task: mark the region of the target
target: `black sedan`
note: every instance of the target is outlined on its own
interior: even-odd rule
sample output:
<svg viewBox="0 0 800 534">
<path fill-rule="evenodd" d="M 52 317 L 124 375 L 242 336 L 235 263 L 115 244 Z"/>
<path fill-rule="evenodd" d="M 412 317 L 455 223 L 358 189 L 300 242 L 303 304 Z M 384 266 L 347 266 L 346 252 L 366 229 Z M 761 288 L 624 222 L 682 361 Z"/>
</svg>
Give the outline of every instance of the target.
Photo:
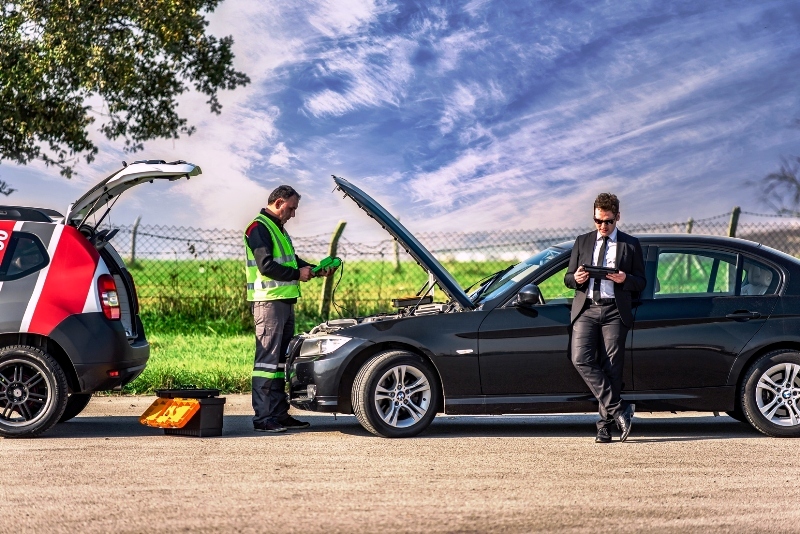
<svg viewBox="0 0 800 534">
<path fill-rule="evenodd" d="M 571 363 L 568 353 L 572 291 L 563 285 L 572 243 L 557 244 L 490 278 L 468 295 L 445 269 L 399 222 L 364 192 L 343 179 L 334 177 L 337 186 L 400 242 L 448 297 L 447 303 L 426 303 L 424 296 L 406 303 L 394 314 L 328 321 L 293 339 L 289 349 L 290 403 L 300 409 L 325 412 L 354 413 L 366 430 L 385 437 L 412 437 L 426 428 L 437 414 L 520 414 L 597 412 L 597 402 Z M 738 239 L 695 235 L 640 235 L 646 262 L 647 286 L 635 303 L 635 322 L 627 340 L 623 397 L 635 403 L 639 411 L 722 411 L 772 437 L 800 437 L 800 263 L 796 258 L 753 242 Z"/>
</svg>

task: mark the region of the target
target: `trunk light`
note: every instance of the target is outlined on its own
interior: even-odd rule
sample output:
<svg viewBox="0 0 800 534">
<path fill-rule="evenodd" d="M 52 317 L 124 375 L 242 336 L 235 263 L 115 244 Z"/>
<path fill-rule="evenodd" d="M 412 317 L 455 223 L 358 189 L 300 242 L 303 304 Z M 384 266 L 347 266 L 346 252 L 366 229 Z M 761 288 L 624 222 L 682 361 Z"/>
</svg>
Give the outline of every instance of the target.
<svg viewBox="0 0 800 534">
<path fill-rule="evenodd" d="M 121 315 L 118 295 L 115 280 L 110 274 L 102 274 L 98 279 L 98 289 L 102 310 L 107 319 L 114 320 L 119 320 Z"/>
<path fill-rule="evenodd" d="M 107 373 L 109 377 L 114 378 L 119 377 L 120 373 L 118 370 L 110 370 L 112 371 L 108 371 Z"/>
</svg>

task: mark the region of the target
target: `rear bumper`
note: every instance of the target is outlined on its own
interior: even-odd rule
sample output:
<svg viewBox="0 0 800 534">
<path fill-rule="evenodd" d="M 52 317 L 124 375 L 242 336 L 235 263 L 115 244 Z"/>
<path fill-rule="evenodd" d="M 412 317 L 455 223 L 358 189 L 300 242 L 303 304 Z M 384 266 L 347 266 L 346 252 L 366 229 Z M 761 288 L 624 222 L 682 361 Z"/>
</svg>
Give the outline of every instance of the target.
<svg viewBox="0 0 800 534">
<path fill-rule="evenodd" d="M 73 364 L 78 380 L 79 392 L 88 392 L 108 390 L 125 385 L 135 379 L 144 369 L 149 358 L 150 346 L 146 339 L 140 319 L 136 317 L 138 337 L 134 340 L 129 340 L 120 321 L 108 321 L 102 313 L 85 313 L 68 317 L 51 332 L 50 338 L 64 349 Z"/>
</svg>

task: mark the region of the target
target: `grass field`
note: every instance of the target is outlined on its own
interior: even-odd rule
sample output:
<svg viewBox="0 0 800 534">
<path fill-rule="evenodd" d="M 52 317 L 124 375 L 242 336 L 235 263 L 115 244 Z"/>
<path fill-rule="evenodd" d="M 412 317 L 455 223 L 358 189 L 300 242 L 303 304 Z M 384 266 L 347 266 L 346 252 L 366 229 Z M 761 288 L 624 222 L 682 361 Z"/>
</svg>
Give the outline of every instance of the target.
<svg viewBox="0 0 800 534">
<path fill-rule="evenodd" d="M 253 335 L 178 334 L 174 333 L 155 333 L 147 335 L 151 346 L 151 358 L 143 373 L 133 382 L 124 388 L 124 393 L 135 394 L 152 394 L 157 389 L 192 385 L 199 387 L 220 389 L 224 393 L 240 393 L 250 391 L 250 378 L 253 364 L 254 342 Z"/>
</svg>

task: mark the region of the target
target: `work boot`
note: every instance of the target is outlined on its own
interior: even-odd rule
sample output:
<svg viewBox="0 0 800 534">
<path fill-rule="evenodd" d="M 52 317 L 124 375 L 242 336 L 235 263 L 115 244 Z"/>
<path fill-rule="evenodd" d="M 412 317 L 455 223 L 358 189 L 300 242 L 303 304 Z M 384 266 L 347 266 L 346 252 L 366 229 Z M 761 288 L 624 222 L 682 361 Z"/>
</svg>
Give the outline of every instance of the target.
<svg viewBox="0 0 800 534">
<path fill-rule="evenodd" d="M 271 421 L 267 421 L 263 423 L 254 423 L 254 430 L 258 432 L 266 432 L 275 433 L 284 432 L 288 429 L 285 426 L 277 422 Z"/>
<path fill-rule="evenodd" d="M 288 416 L 280 422 L 283 426 L 290 430 L 302 429 L 310 427 L 310 423 L 301 421 L 294 418 L 290 416 Z"/>
</svg>

